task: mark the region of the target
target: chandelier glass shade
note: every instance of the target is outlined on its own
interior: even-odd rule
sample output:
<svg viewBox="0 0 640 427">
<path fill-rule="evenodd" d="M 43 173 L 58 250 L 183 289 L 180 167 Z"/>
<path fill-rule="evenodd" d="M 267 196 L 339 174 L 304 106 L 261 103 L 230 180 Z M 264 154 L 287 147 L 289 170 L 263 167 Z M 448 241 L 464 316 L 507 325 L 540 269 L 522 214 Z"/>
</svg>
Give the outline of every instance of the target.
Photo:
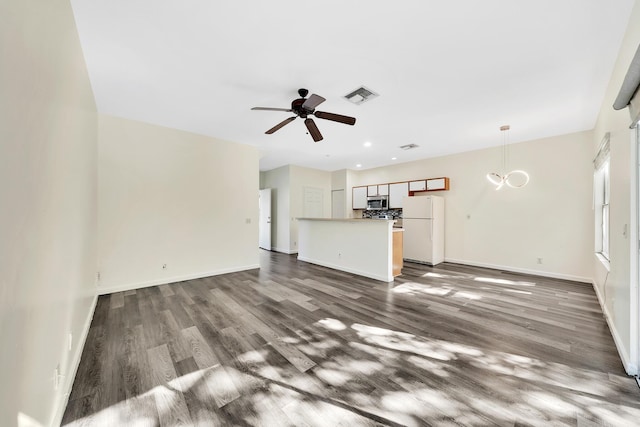
<svg viewBox="0 0 640 427">
<path fill-rule="evenodd" d="M 523 170 L 513 170 L 507 173 L 506 170 L 507 156 L 508 134 L 510 127 L 509 125 L 504 125 L 499 128 L 503 133 L 502 158 L 502 173 L 491 172 L 486 175 L 487 178 L 490 183 L 496 186 L 496 190 L 501 190 L 505 185 L 512 188 L 520 188 L 526 186 L 529 181 L 529 176 L 527 172 Z"/>
</svg>

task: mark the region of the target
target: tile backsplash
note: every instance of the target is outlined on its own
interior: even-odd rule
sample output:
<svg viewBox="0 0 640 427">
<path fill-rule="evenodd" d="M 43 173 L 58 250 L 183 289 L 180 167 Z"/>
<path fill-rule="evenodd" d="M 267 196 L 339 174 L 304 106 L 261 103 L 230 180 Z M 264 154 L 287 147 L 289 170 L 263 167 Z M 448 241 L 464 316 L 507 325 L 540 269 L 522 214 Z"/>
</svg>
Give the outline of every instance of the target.
<svg viewBox="0 0 640 427">
<path fill-rule="evenodd" d="M 362 214 L 362 218 L 375 218 L 381 215 L 387 215 L 391 219 L 402 219 L 402 209 L 391 209 L 387 210 L 371 210 L 369 211 L 365 210 Z"/>
</svg>

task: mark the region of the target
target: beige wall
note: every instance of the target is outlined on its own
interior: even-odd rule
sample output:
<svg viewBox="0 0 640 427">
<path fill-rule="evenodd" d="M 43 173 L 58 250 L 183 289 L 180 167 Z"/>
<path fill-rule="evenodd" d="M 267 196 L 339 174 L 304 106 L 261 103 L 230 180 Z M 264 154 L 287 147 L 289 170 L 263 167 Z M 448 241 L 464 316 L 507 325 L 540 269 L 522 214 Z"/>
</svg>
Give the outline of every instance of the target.
<svg viewBox="0 0 640 427">
<path fill-rule="evenodd" d="M 591 282 L 593 266 L 591 261 L 593 250 L 591 131 L 510 145 L 508 169 L 525 169 L 532 179 L 526 187 L 519 189 L 504 188 L 497 192 L 485 178 L 487 172 L 500 171 L 501 155 L 500 147 L 400 164 L 389 167 L 360 171 L 353 186 L 446 176 L 450 178 L 451 190 L 437 193 L 445 198 L 446 259 L 450 261 Z M 538 264 L 538 258 L 542 258 L 542 264 Z"/>
<path fill-rule="evenodd" d="M 0 422 L 0 426 L 16 426 L 19 418 L 47 425 L 60 417 L 81 351 L 96 295 L 95 281 L 96 265 L 96 191 L 97 119 L 95 105 L 71 9 L 68 0 L 32 1 L 9 0 L 0 2 L 0 95 Z M 58 389 L 54 390 L 54 371 L 58 365 L 62 376 Z M 67 348 L 69 332 L 73 336 L 71 350 Z"/>
<path fill-rule="evenodd" d="M 171 282 L 258 267 L 258 192 L 259 182 L 258 153 L 255 148 L 176 130 L 100 114 L 99 123 L 99 178 L 98 249 L 101 293 Z"/>
<path fill-rule="evenodd" d="M 631 236 L 637 236 L 637 179 L 635 131 L 629 129 L 630 117 L 627 109 L 616 111 L 611 108 L 633 57 L 640 44 L 640 2 L 636 2 L 599 115 L 591 145 L 591 156 L 595 155 L 605 133 L 610 132 L 611 159 L 610 168 L 611 179 L 610 210 L 610 271 L 592 254 L 591 260 L 594 266 L 596 288 L 627 372 L 637 374 L 639 362 L 638 335 L 638 284 L 637 267 L 638 261 L 637 240 Z"/>
</svg>

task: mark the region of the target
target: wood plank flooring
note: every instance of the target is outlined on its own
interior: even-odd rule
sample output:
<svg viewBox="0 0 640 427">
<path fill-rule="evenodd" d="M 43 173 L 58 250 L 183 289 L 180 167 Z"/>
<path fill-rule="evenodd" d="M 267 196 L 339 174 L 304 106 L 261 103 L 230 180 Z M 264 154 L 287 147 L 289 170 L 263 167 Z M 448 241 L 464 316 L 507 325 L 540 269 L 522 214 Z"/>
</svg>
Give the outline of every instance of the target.
<svg viewBox="0 0 640 427">
<path fill-rule="evenodd" d="M 445 263 L 435 267 L 407 263 L 394 283 L 385 283 L 297 261 L 295 256 L 261 251 L 261 269 L 100 296 L 63 420 L 64 426 L 379 426 L 496 426 L 623 426 L 640 425 L 640 391 L 633 379 L 626 376 L 591 285 Z"/>
</svg>

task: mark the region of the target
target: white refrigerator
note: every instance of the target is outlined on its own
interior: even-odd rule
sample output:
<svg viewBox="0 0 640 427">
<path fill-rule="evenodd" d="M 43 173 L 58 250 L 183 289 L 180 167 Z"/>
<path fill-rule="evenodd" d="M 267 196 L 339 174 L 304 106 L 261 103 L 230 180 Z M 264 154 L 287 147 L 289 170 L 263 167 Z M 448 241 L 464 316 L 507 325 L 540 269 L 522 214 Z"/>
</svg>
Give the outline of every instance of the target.
<svg viewBox="0 0 640 427">
<path fill-rule="evenodd" d="M 404 197 L 403 202 L 402 222 L 404 230 L 403 243 L 403 258 L 408 261 L 423 263 L 431 265 L 435 265 L 444 261 L 444 198 L 436 196 L 414 196 L 410 197 Z"/>
</svg>

